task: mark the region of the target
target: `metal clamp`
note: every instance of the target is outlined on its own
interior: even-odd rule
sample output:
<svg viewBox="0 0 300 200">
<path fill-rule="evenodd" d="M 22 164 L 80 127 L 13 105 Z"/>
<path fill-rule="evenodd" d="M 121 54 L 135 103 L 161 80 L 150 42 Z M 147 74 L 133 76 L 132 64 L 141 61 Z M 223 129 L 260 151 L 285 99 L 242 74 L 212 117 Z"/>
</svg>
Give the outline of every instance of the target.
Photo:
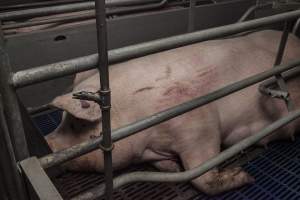
<svg viewBox="0 0 300 200">
<path fill-rule="evenodd" d="M 101 90 L 99 91 L 98 92 L 99 96 L 100 94 L 100 106 L 102 110 L 109 110 L 111 107 L 111 95 L 110 97 L 111 91 L 109 90 Z"/>
<path fill-rule="evenodd" d="M 287 92 L 285 91 L 272 89 L 267 87 L 263 84 L 259 85 L 259 91 L 263 94 L 271 96 L 273 98 L 283 99 L 283 100 L 287 101 L 289 100 L 289 96 L 290 96 L 289 92 Z"/>
<path fill-rule="evenodd" d="M 73 94 L 73 99 L 78 99 L 82 100 L 93 101 L 99 104 L 99 105 L 101 104 L 101 100 L 97 92 L 95 93 L 96 92 L 81 91 Z"/>
<path fill-rule="evenodd" d="M 112 143 L 112 145 L 108 147 L 104 147 L 103 144 L 99 144 L 99 147 L 102 151 L 107 152 L 111 152 L 115 147 L 114 143 Z"/>
<path fill-rule="evenodd" d="M 110 90 L 101 90 L 97 92 L 95 92 L 81 91 L 73 94 L 73 98 L 76 99 L 91 101 L 93 101 L 99 104 L 100 108 L 103 110 L 108 110 L 111 108 L 110 99 Z"/>
</svg>

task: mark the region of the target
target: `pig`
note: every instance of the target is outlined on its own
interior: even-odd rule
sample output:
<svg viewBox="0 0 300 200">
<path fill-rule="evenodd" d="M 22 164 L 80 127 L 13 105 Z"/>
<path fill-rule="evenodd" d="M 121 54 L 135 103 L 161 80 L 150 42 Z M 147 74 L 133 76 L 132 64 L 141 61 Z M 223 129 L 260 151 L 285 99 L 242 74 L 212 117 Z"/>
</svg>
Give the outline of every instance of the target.
<svg viewBox="0 0 300 200">
<path fill-rule="evenodd" d="M 226 85 L 267 70 L 273 66 L 282 32 L 273 30 L 265 30 L 241 36 L 204 42 L 178 48 L 115 64 L 109 67 L 112 96 L 111 122 L 112 130 L 155 113 L 216 90 Z M 247 88 L 148 129 L 115 143 L 115 147 L 112 152 L 113 156 L 113 169 L 120 169 L 136 163 L 149 162 L 162 171 L 177 172 L 183 169 L 187 170 L 197 167 L 209 159 L 219 154 L 222 148 L 226 148 L 257 132 L 288 113 L 284 101 L 261 94 L 258 89 L 259 83 Z M 51 105 L 64 110 L 63 119 L 59 127 L 46 138 L 53 151 L 57 151 L 101 135 L 101 115 L 100 108 L 96 103 L 72 98 L 72 93 L 83 91 L 97 92 L 100 88 L 99 75 L 95 70 L 80 73 L 75 77 L 73 92 L 57 97 L 52 101 Z M 214 168 L 203 175 L 191 181 L 195 187 L 206 194 L 213 195 L 254 182 L 254 178 L 238 167 L 222 169 Z M 78 171 L 92 171 L 103 172 L 103 154 L 102 150 L 97 150 L 66 163 L 68 169 Z M 265 145 L 274 140 L 283 140 L 292 138 L 300 123 L 294 121 L 259 142 L 260 145 Z M 300 57 L 300 42 L 294 35 L 290 35 L 288 40 L 283 63 L 296 59 Z M 294 78 L 287 81 L 291 99 L 297 109 L 299 107 L 299 90 L 300 78 Z"/>
</svg>

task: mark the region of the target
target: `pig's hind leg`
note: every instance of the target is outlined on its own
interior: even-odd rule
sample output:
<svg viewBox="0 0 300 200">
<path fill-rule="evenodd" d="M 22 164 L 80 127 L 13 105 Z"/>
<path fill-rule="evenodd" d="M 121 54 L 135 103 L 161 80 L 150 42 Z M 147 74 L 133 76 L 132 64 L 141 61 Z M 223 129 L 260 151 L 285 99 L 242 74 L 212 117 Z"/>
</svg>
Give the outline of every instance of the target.
<svg viewBox="0 0 300 200">
<path fill-rule="evenodd" d="M 182 145 L 186 146 L 181 148 L 182 152 L 179 152 L 180 157 L 185 170 L 189 170 L 194 168 L 202 164 L 209 159 L 216 156 L 220 153 L 221 138 L 220 134 L 220 130 L 217 120 L 213 120 L 217 118 L 212 118 L 212 120 L 209 120 L 210 115 L 200 122 L 200 123 L 205 126 L 198 128 L 198 134 L 189 131 L 189 135 L 194 135 L 187 141 L 182 141 Z M 254 179 L 240 168 L 233 168 L 229 169 L 221 170 L 214 168 L 203 175 L 191 181 L 196 188 L 209 195 L 213 195 L 221 193 L 228 190 L 234 189 L 249 183 L 253 183 Z M 195 137 L 196 134 L 199 137 Z"/>
</svg>

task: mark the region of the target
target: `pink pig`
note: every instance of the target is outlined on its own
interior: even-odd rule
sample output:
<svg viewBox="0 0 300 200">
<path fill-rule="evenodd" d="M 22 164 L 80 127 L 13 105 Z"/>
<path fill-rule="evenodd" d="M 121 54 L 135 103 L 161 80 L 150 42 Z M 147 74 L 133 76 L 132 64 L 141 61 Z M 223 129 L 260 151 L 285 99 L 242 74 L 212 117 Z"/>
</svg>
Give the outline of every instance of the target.
<svg viewBox="0 0 300 200">
<path fill-rule="evenodd" d="M 272 67 L 274 62 L 282 32 L 268 30 L 254 33 L 245 36 L 228 39 L 209 41 L 158 53 L 110 66 L 110 75 L 112 95 L 112 128 L 114 129 L 160 111 L 200 96 L 229 84 L 264 71 Z M 159 169 L 165 171 L 181 171 L 181 166 L 186 170 L 192 169 L 220 153 L 221 147 L 228 147 L 255 133 L 279 118 L 287 114 L 285 103 L 281 100 L 260 94 L 257 84 L 156 126 L 117 142 L 113 151 L 113 165 L 114 169 L 124 168 L 132 164 L 144 162 L 150 162 Z M 98 105 L 92 102 L 83 101 L 72 99 L 72 92 L 54 99 L 52 105 L 64 110 L 63 119 L 59 127 L 46 138 L 54 152 L 60 150 L 100 135 L 101 130 L 101 114 Z M 240 168 L 231 168 L 220 170 L 216 168 L 193 180 L 193 185 L 203 192 L 209 194 L 215 194 L 238 187 L 254 181 L 252 177 Z M 103 154 L 101 150 L 97 150 L 67 163 L 67 167 L 72 170 L 103 172 Z M 73 92 L 84 91 L 96 92 L 99 88 L 99 76 L 97 71 L 93 70 L 76 75 Z M 295 121 L 260 142 L 260 144 L 267 144 L 270 140 L 292 138 L 299 122 Z M 300 57 L 300 42 L 295 36 L 290 35 L 284 57 L 283 63 Z M 300 93 L 299 89 L 300 79 L 296 78 L 287 81 L 291 97 L 296 107 L 299 108 Z"/>
</svg>

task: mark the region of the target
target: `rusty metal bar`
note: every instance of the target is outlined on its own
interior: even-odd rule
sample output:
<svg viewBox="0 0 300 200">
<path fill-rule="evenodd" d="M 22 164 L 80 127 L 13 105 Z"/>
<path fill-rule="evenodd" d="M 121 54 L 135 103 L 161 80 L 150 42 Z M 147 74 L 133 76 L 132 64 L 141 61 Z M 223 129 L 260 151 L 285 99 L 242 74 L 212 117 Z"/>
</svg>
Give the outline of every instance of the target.
<svg viewBox="0 0 300 200">
<path fill-rule="evenodd" d="M 107 28 L 105 8 L 105 2 L 102 0 L 95 0 L 96 20 L 97 36 L 98 58 L 99 56 L 98 64 L 98 68 L 100 75 L 100 87 L 101 87 L 99 92 L 101 101 L 99 105 L 101 109 L 102 123 L 102 132 L 103 140 L 101 145 L 104 152 L 104 172 L 106 188 L 105 192 L 106 196 L 106 200 L 113 200 L 113 177 L 112 154 L 112 145 L 113 147 L 111 136 L 111 119 L 110 115 L 111 103 L 111 97 L 109 83 L 108 55 L 107 48 Z"/>
<path fill-rule="evenodd" d="M 235 144 L 229 148 L 223 151 L 218 155 L 208 160 L 204 163 L 199 166 L 187 171 L 174 173 L 160 172 L 134 172 L 125 174 L 118 177 L 114 179 L 114 189 L 119 188 L 124 185 L 135 182 L 180 182 L 189 181 L 194 179 L 204 174 L 204 173 L 217 166 L 236 155 L 245 149 L 253 145 L 265 137 L 269 135 L 275 131 L 296 119 L 300 117 L 300 109 L 290 113 L 284 117 L 280 119 L 258 132 L 258 133 L 248 137 Z M 100 186 L 96 187 L 85 192 L 70 200 L 89 200 L 94 199 L 103 195 L 105 187 L 102 183 Z"/>
<path fill-rule="evenodd" d="M 231 35 L 234 34 L 252 29 L 288 20 L 294 19 L 300 16 L 300 10 L 298 10 L 289 12 L 253 20 L 219 27 L 195 32 L 147 42 L 122 48 L 111 50 L 108 53 L 109 64 L 112 64 L 124 61 L 130 59 L 147 55 L 170 49 L 208 40 Z M 98 60 L 97 53 L 92 55 L 86 56 L 65 61 L 16 72 L 13 76 L 12 81 L 14 87 L 18 88 L 53 79 L 95 68 Z"/>
<path fill-rule="evenodd" d="M 230 84 L 220 89 L 214 91 L 204 96 L 199 97 L 192 100 L 179 105 L 160 112 L 128 125 L 118 129 L 112 131 L 112 140 L 115 142 L 158 124 L 180 115 L 199 107 L 221 98 L 235 92 L 252 85 L 288 70 L 296 67 L 300 65 L 300 60 L 297 60 L 288 64 L 282 65 L 276 67 L 261 73 L 242 80 L 232 84 Z M 64 150 L 45 156 L 40 159 L 41 164 L 44 168 L 48 168 L 57 165 L 61 164 L 67 161 L 75 158 L 90 152 L 99 148 L 99 145 L 102 141 L 102 137 L 98 137 L 89 141 L 84 142 Z"/>
</svg>

